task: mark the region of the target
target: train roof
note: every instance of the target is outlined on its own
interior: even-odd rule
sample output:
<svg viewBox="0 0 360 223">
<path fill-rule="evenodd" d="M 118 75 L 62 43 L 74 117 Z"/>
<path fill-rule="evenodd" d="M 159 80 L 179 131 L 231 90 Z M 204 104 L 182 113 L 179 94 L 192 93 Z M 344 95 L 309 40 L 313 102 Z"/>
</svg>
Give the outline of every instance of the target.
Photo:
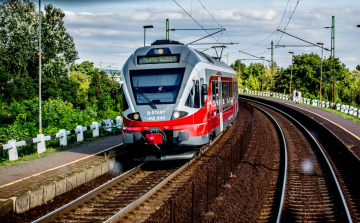
<svg viewBox="0 0 360 223">
<path fill-rule="evenodd" d="M 163 48 L 164 49 L 169 49 L 172 55 L 173 54 L 183 54 L 182 59 L 184 59 L 183 55 L 184 56 L 189 54 L 189 53 L 193 55 L 196 61 L 194 61 L 195 63 L 199 62 L 203 62 L 227 69 L 233 70 L 232 68 L 222 61 L 212 57 L 198 50 L 189 47 L 177 41 L 173 40 L 156 40 L 150 45 L 152 46 L 147 46 L 139 48 L 135 51 L 133 55 L 133 59 L 134 59 L 138 56 L 142 56 L 149 55 L 153 49 Z"/>
</svg>

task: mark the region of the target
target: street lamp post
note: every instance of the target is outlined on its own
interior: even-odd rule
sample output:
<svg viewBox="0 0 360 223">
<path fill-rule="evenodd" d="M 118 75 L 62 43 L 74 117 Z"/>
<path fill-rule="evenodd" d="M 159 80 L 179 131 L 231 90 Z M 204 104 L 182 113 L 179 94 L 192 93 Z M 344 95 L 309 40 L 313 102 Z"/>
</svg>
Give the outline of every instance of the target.
<svg viewBox="0 0 360 223">
<path fill-rule="evenodd" d="M 153 28 L 153 25 L 146 25 L 148 26 L 143 26 L 144 30 L 144 47 L 145 45 L 145 40 L 146 36 L 145 38 L 146 34 L 146 29 L 149 28 Z"/>
<path fill-rule="evenodd" d="M 323 57 L 323 47 L 324 43 L 317 43 L 317 44 L 322 46 L 321 62 L 321 71 L 320 86 L 320 93 L 319 106 L 321 102 L 321 98 L 322 94 L 321 96 L 322 90 L 321 91 L 322 87 L 322 71 Z"/>
<path fill-rule="evenodd" d="M 41 62 L 42 52 L 41 45 L 41 0 L 39 0 L 39 54 L 38 52 L 39 60 L 39 133 L 42 134 L 42 117 L 41 100 Z"/>
<path fill-rule="evenodd" d="M 293 62 L 293 56 L 294 52 L 288 52 L 293 55 L 292 56 L 291 58 L 292 58 L 291 72 L 290 83 L 290 91 L 289 95 L 291 96 L 291 89 L 292 91 L 291 87 L 292 81 L 292 76 Z"/>
</svg>

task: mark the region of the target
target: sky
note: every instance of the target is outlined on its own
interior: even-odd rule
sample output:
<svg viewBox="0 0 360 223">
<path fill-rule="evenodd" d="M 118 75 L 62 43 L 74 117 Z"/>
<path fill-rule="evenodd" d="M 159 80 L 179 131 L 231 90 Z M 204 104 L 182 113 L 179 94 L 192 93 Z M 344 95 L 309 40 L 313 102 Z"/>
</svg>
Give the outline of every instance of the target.
<svg viewBox="0 0 360 223">
<path fill-rule="evenodd" d="M 73 37 L 80 57 L 76 62 L 89 61 L 94 62 L 95 66 L 108 69 L 120 69 L 132 53 L 138 48 L 144 46 L 144 25 L 153 25 L 154 28 L 146 30 L 146 45 L 150 45 L 154 40 L 165 39 L 166 19 L 170 21 L 170 29 L 198 29 L 205 28 L 214 30 L 179 30 L 169 32 L 170 39 L 186 44 L 199 39 L 217 31 L 216 28 L 223 28 L 227 30 L 211 36 L 195 43 L 209 43 L 213 45 L 191 45 L 192 48 L 198 49 L 212 56 L 216 56 L 215 50 L 210 48 L 216 43 L 234 43 L 224 48 L 222 60 L 229 65 L 239 59 L 247 59 L 242 61 L 246 64 L 263 62 L 259 60 L 252 60 L 262 56 L 267 60 L 271 60 L 271 40 L 275 45 L 286 45 L 274 48 L 274 60 L 278 66 L 285 68 L 291 65 L 291 50 L 295 55 L 314 52 L 321 55 L 322 48 L 318 47 L 310 47 L 307 43 L 275 30 L 280 29 L 294 36 L 312 43 L 324 43 L 324 48 L 330 48 L 331 42 L 331 29 L 323 28 L 331 26 L 331 18 L 335 15 L 335 56 L 351 70 L 355 69 L 356 65 L 360 64 L 360 28 L 356 28 L 360 23 L 360 0 L 354 0 L 339 1 L 335 0 L 225 0 L 100 0 L 42 0 L 40 4 L 51 4 L 63 10 L 66 15 L 64 19 L 67 30 Z M 329 58 L 330 52 L 324 50 L 323 56 Z"/>
</svg>

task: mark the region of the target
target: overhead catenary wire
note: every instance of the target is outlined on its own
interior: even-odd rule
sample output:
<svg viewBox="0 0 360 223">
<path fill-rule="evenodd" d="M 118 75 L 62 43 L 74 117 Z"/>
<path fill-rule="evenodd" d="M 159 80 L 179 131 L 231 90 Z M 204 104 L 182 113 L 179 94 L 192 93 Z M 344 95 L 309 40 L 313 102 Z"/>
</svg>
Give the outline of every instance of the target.
<svg viewBox="0 0 360 223">
<path fill-rule="evenodd" d="M 206 8 L 200 0 L 198 0 L 203 7 L 212 18 L 219 26 L 223 28 L 223 27 L 212 15 Z M 230 42 L 232 42 L 226 30 L 225 32 Z"/>
<path fill-rule="evenodd" d="M 207 33 L 210 35 L 210 33 L 201 25 L 200 24 L 200 23 L 195 20 L 192 15 L 187 12 L 176 0 L 172 0 L 189 16 L 196 24 L 197 24 Z M 212 35 L 211 37 L 217 42 L 218 42 Z"/>
<path fill-rule="evenodd" d="M 202 26 L 192 15 L 192 13 L 191 13 L 189 14 L 176 0 L 172 0 L 193 20 L 193 21 L 197 23 L 199 27 L 207 33 L 208 35 L 202 38 L 187 44 L 188 45 L 211 36 L 215 41 L 216 43 L 214 44 L 219 44 L 219 41 L 222 39 L 223 33 L 224 30 L 230 42 L 233 43 L 230 38 L 226 30 L 214 17 L 200 0 L 198 0 L 202 7 L 203 7 L 203 11 Z M 206 30 L 209 30 L 214 29 L 215 30 L 220 28 L 216 28 L 206 29 L 204 28 L 205 12 L 205 11 L 209 14 L 212 19 L 211 22 L 211 28 L 212 26 L 212 22 L 214 21 L 221 27 L 220 29 L 221 30 L 214 33 L 210 33 Z M 220 34 L 217 38 L 212 35 L 218 34 L 216 33 L 220 33 Z M 191 3 L 191 9 L 190 11 L 192 12 L 192 0 Z"/>
<path fill-rule="evenodd" d="M 286 13 L 289 6 L 290 0 L 288 0 L 283 14 L 280 22 L 277 29 L 273 32 L 267 36 L 267 37 L 255 44 L 245 49 L 242 50 L 245 51 L 255 47 L 255 46 L 259 46 L 261 43 L 265 41 L 269 38 L 275 34 L 279 34 L 278 29 L 279 31 L 280 27 L 286 16 Z M 286 30 L 295 12 L 300 1 L 301 0 L 297 0 L 296 5 L 292 12 L 290 17 L 289 18 L 285 27 L 284 30 Z M 283 33 L 281 33 L 281 35 L 276 45 L 279 45 L 281 39 L 283 35 Z M 270 51 L 271 50 L 269 50 L 258 54 L 256 55 L 260 55 Z M 276 58 L 274 54 L 274 61 L 276 61 Z M 234 52 L 230 54 L 234 54 L 238 52 Z M 290 10 L 291 12 L 291 9 Z"/>
<path fill-rule="evenodd" d="M 285 27 L 283 31 L 287 31 L 286 30 L 293 16 L 300 1 L 301 0 L 298 0 L 296 5 L 288 21 L 288 22 Z M 277 44 L 277 46 L 280 42 L 282 38 L 284 33 L 281 34 L 283 35 L 281 35 L 279 40 Z"/>
</svg>

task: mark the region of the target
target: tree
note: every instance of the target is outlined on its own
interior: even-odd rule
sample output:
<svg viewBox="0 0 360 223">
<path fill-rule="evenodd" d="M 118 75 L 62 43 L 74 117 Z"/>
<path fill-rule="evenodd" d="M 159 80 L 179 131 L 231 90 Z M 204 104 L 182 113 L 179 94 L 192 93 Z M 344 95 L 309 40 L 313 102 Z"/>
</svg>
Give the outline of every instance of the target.
<svg viewBox="0 0 360 223">
<path fill-rule="evenodd" d="M 356 68 L 356 70 L 360 71 L 360 65 L 357 65 Z"/>
<path fill-rule="evenodd" d="M 75 64 L 71 65 L 70 70 L 73 71 L 78 71 L 90 77 L 90 73 L 94 71 L 95 70 L 94 65 L 94 63 L 92 62 L 87 61 L 83 61 L 83 62 L 79 64 Z"/>
<path fill-rule="evenodd" d="M 33 98 L 38 95 L 38 58 L 34 56 L 38 49 L 38 14 L 34 3 L 31 1 L 22 2 L 14 1 L 5 1 L 0 4 L 0 27 L 4 27 L 0 31 L 0 52 L 6 52 L 0 60 L 0 65 L 5 69 L 5 73 L 9 78 L 9 84 L 14 90 L 7 100 L 24 100 Z M 73 39 L 66 30 L 63 20 L 65 13 L 50 4 L 45 6 L 45 13 L 41 13 L 42 27 L 41 31 L 43 56 L 42 63 L 44 70 L 42 73 L 42 85 L 45 91 L 44 100 L 50 97 L 58 97 L 57 92 L 67 87 L 60 84 L 67 84 L 70 76 L 69 69 L 70 65 L 78 58 Z"/>
<path fill-rule="evenodd" d="M 236 71 L 237 75 L 237 80 L 239 84 L 240 87 L 242 84 L 242 74 L 246 68 L 246 65 L 239 60 L 236 60 L 235 63 L 230 65 L 230 67 L 234 69 Z"/>
</svg>

